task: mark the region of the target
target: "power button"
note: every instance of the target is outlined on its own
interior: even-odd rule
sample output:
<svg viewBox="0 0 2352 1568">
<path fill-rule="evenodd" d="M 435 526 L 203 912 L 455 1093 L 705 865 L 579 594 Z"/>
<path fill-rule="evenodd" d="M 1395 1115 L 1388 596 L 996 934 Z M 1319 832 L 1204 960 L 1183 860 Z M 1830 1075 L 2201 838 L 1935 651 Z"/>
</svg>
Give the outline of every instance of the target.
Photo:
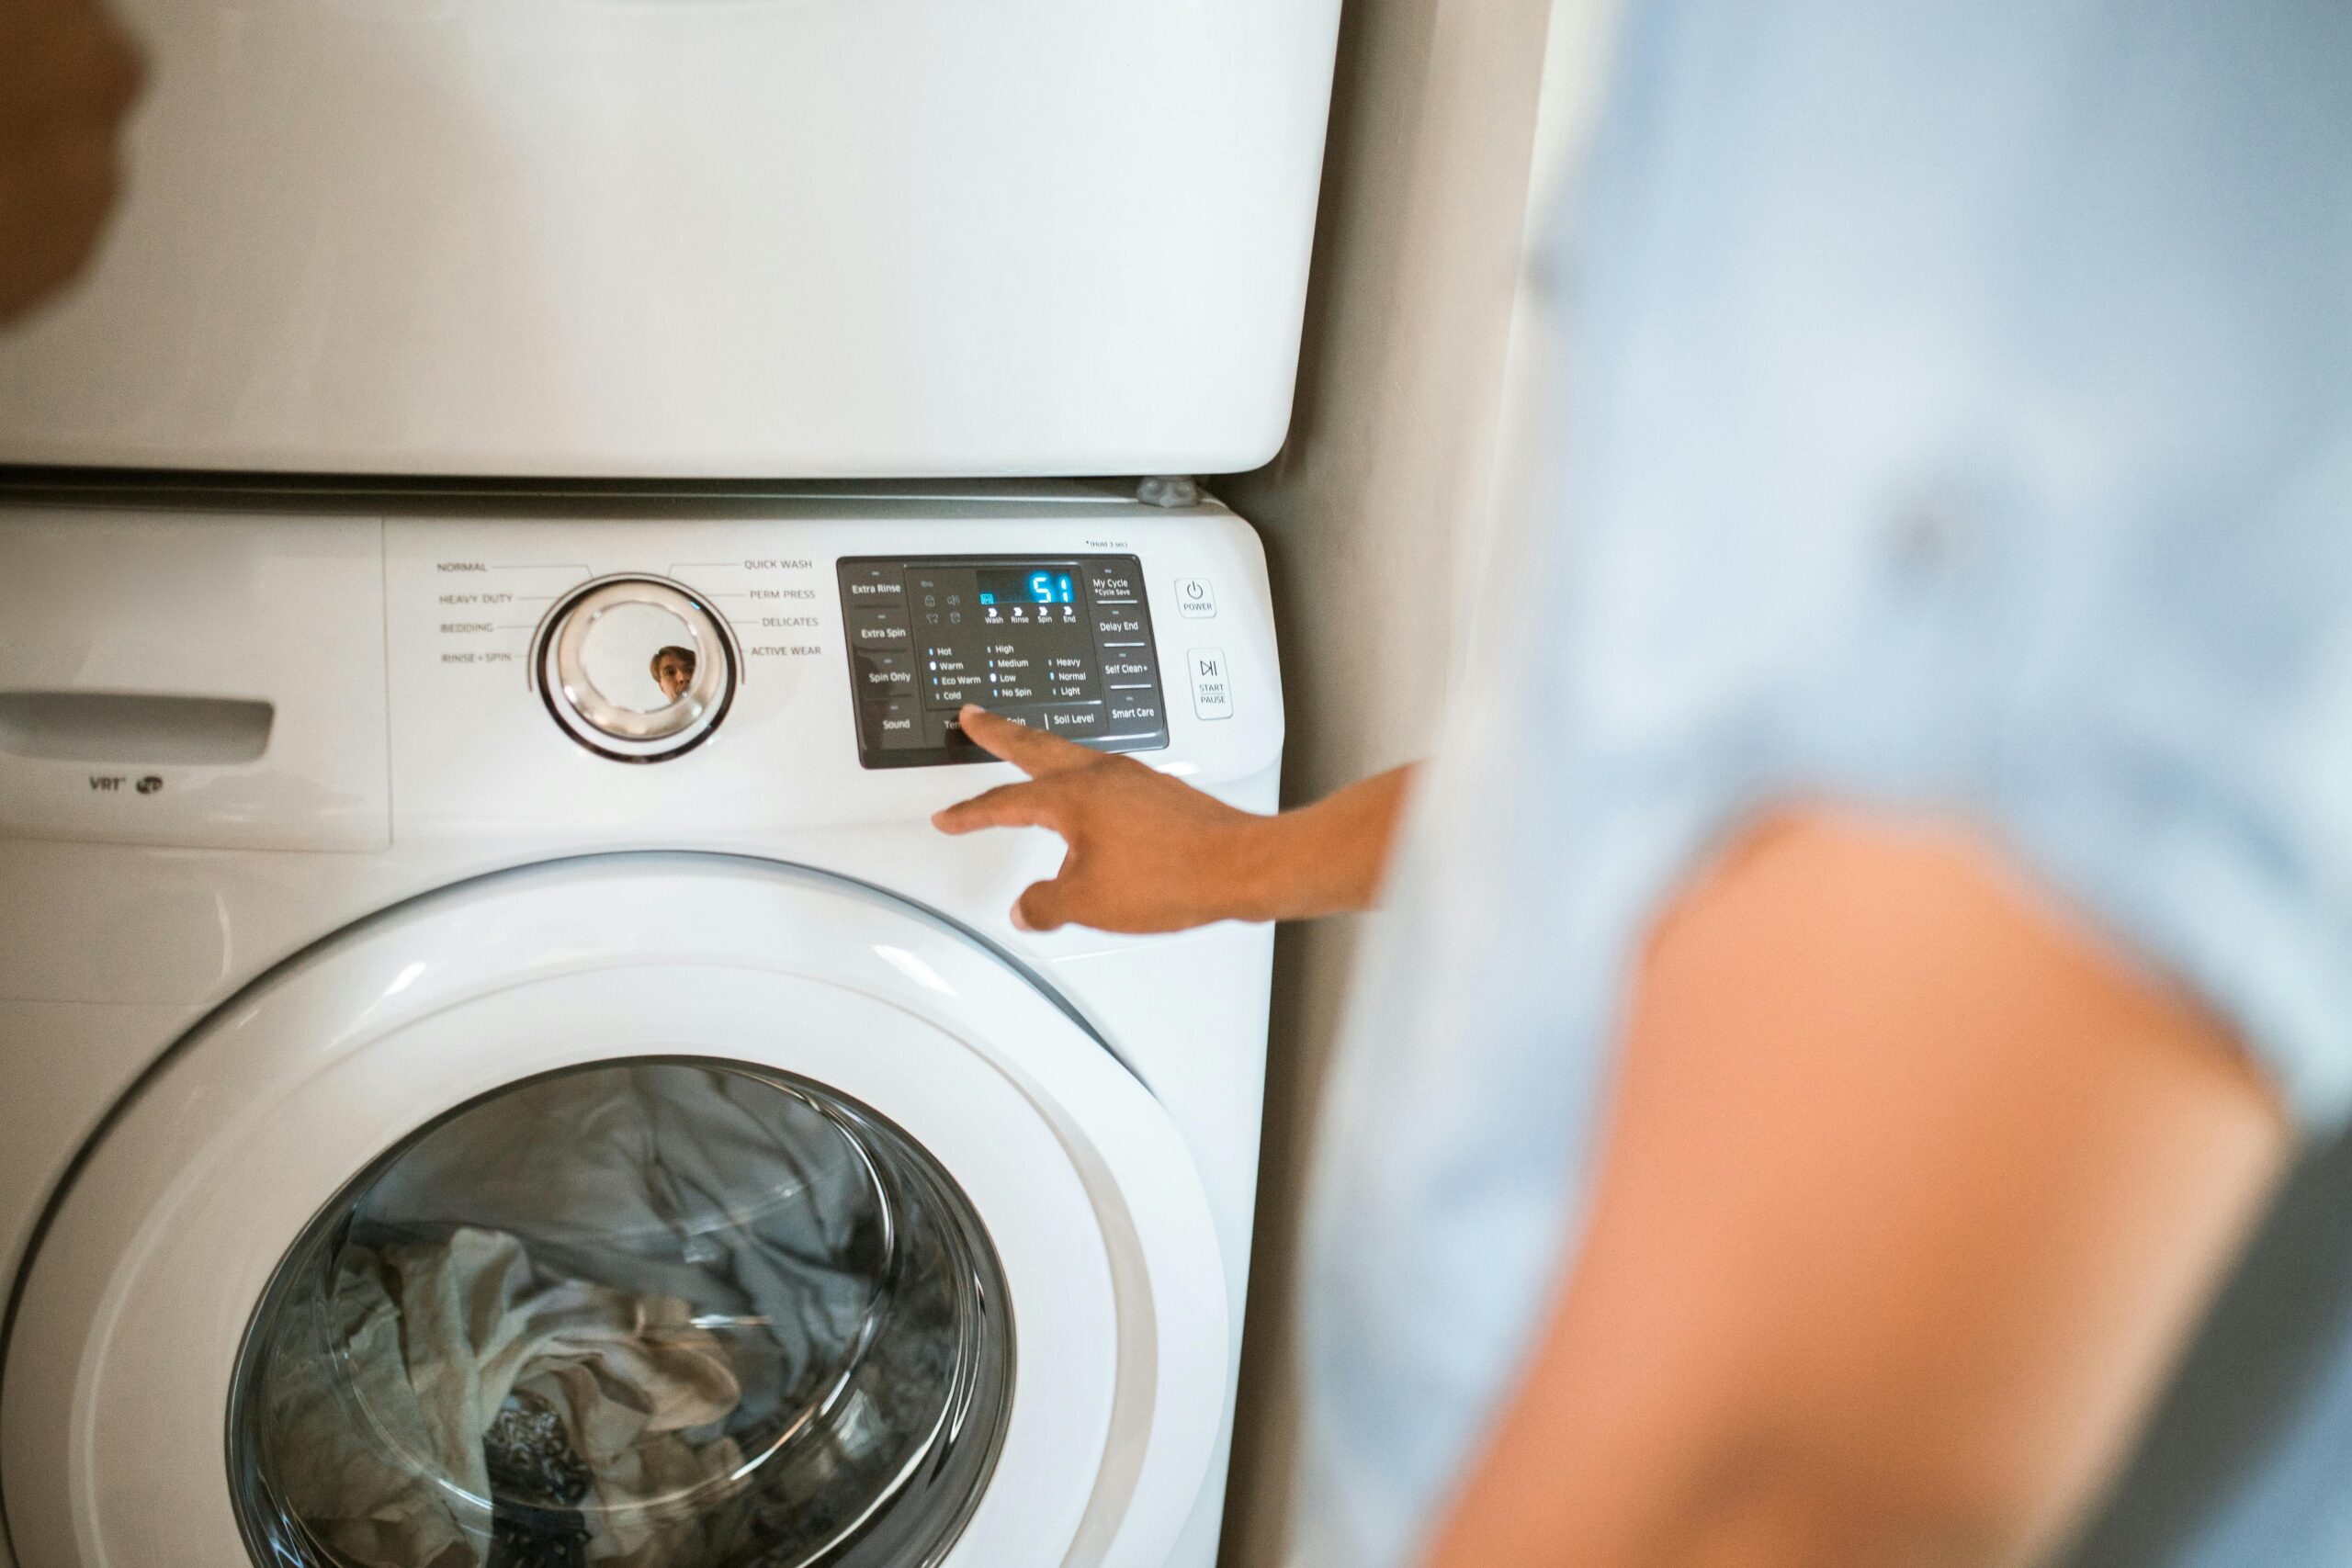
<svg viewBox="0 0 2352 1568">
<path fill-rule="evenodd" d="M 1179 615 L 1187 618 L 1210 618 L 1216 614 L 1213 586 L 1205 578 L 1185 577 L 1177 580 L 1174 586 Z"/>
</svg>

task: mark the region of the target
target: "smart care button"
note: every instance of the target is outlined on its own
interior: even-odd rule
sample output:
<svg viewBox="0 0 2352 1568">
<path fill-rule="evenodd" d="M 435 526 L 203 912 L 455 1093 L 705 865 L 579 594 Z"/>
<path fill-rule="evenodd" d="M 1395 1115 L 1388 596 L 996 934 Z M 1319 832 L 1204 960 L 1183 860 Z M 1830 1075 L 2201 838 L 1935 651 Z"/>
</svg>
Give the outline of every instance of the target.
<svg viewBox="0 0 2352 1568">
<path fill-rule="evenodd" d="M 1164 707 L 1155 694 L 1114 694 L 1107 705 L 1110 727 L 1114 733 L 1129 734 L 1158 730 L 1165 722 Z"/>
</svg>

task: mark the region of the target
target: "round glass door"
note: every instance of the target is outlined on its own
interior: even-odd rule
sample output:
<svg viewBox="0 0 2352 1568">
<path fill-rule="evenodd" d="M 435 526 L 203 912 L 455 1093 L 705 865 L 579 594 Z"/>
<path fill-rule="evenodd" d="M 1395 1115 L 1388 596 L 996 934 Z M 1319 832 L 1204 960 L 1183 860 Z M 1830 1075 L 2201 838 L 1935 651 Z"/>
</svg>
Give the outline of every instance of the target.
<svg viewBox="0 0 2352 1568">
<path fill-rule="evenodd" d="M 1048 993 L 995 954 L 888 898 L 816 874 L 717 856 L 630 855 L 552 863 L 465 883 L 352 927 L 254 983 L 181 1040 L 86 1148 L 29 1254 L 0 1347 L 0 1495 L 10 1551 L 24 1568 L 147 1568 L 153 1563 L 639 1568 L 918 1568 L 953 1559 L 992 1564 L 1163 1561 L 1192 1517 L 1216 1448 L 1229 1374 L 1229 1280 L 1197 1161 L 1167 1109 Z"/>
<path fill-rule="evenodd" d="M 377 1161 L 311 1223 L 287 1255 L 249 1329 L 230 1409 L 230 1457 L 241 1524 L 256 1562 L 340 1568 L 924 1568 L 946 1555 L 989 1483 L 1011 1410 L 1013 1335 L 1003 1269 L 970 1201 L 935 1158 L 871 1108 L 810 1080 L 761 1066 L 682 1058 L 573 1067 L 496 1091 L 441 1119 Z"/>
</svg>

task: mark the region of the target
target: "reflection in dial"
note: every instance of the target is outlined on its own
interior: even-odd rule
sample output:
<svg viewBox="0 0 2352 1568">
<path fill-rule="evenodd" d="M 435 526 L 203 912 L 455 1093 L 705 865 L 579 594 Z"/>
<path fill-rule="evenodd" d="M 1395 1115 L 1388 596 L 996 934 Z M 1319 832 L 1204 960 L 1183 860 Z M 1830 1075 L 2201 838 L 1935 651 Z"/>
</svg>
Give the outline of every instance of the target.
<svg viewBox="0 0 2352 1568">
<path fill-rule="evenodd" d="M 581 664 L 588 682 L 610 703 L 630 712 L 650 715 L 680 700 L 691 687 L 700 658 L 697 637 L 684 617 L 664 606 L 643 600 L 623 600 L 596 613 L 582 640 Z"/>
<path fill-rule="evenodd" d="M 725 714 L 736 680 L 731 646 L 718 615 L 700 596 L 681 583 L 648 577 L 615 577 L 586 584 L 560 604 L 545 624 L 534 662 L 543 696 L 560 726 L 588 749 L 614 760 L 653 761 L 682 754 L 707 738 Z"/>
</svg>

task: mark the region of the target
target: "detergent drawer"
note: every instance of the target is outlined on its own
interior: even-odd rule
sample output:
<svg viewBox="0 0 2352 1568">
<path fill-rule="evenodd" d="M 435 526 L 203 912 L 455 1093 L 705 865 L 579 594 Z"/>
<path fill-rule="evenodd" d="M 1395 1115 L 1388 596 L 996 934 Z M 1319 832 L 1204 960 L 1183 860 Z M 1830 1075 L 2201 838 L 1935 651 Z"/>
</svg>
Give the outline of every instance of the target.
<svg viewBox="0 0 2352 1568">
<path fill-rule="evenodd" d="M 384 847 L 390 835 L 380 524 L 374 519 L 187 514 L 71 508 L 0 508 L 0 837 L 209 847 L 353 850 Z"/>
</svg>

